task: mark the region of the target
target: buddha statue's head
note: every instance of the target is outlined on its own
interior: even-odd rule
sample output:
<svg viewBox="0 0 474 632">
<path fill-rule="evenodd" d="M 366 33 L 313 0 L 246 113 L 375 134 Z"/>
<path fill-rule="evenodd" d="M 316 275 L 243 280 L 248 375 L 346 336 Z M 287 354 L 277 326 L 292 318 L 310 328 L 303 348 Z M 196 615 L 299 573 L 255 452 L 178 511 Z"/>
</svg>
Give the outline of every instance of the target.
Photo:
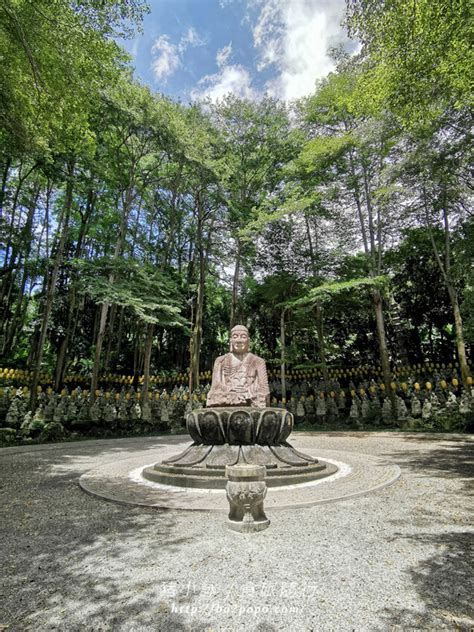
<svg viewBox="0 0 474 632">
<path fill-rule="evenodd" d="M 231 352 L 238 354 L 243 354 L 248 352 L 249 348 L 249 334 L 248 330 L 245 326 L 241 325 L 237 325 L 232 328 L 230 338 L 230 348 Z"/>
</svg>

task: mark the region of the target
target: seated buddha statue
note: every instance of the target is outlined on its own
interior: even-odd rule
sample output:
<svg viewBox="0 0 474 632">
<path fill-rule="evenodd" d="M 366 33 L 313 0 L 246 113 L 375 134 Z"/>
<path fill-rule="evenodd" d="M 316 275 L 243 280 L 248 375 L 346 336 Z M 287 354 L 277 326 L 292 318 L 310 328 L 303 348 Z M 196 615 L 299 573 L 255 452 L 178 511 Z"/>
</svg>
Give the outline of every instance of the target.
<svg viewBox="0 0 474 632">
<path fill-rule="evenodd" d="M 268 381 L 265 363 L 263 359 L 249 352 L 249 333 L 247 328 L 241 325 L 237 325 L 231 330 L 230 343 L 230 352 L 217 358 L 214 364 L 212 378 L 211 388 L 207 396 L 207 407 L 233 406 L 249 406 L 262 408 L 266 406 L 269 395 Z"/>
</svg>

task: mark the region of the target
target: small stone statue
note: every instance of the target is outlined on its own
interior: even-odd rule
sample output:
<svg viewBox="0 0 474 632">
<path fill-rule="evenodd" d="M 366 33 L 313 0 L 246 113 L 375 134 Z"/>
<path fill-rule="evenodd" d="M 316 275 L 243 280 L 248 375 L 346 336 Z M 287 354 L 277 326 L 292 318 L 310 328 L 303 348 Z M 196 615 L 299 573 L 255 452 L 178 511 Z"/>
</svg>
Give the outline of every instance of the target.
<svg viewBox="0 0 474 632">
<path fill-rule="evenodd" d="M 353 421 L 358 421 L 359 417 L 359 412 L 357 403 L 357 399 L 353 398 L 351 406 L 349 415 L 350 419 L 355 420 Z"/>
<path fill-rule="evenodd" d="M 226 466 L 226 474 L 228 478 L 226 493 L 230 507 L 228 525 L 230 529 L 244 533 L 250 533 L 260 531 L 268 527 L 270 523 L 264 512 L 264 501 L 267 491 L 265 480 L 265 466 L 261 465 L 238 464 Z"/>
<path fill-rule="evenodd" d="M 327 405 L 327 413 L 326 418 L 329 423 L 333 423 L 334 422 L 338 419 L 339 415 L 339 411 L 335 401 L 331 396 L 328 400 Z"/>
<path fill-rule="evenodd" d="M 324 424 L 326 420 L 326 416 L 327 410 L 326 402 L 324 398 L 324 396 L 320 396 L 317 401 L 316 409 L 316 413 L 317 423 L 322 424 Z"/>
<path fill-rule="evenodd" d="M 408 415 L 408 411 L 406 405 L 404 401 L 401 397 L 397 397 L 397 421 L 399 422 L 403 422 L 407 419 Z"/>
<path fill-rule="evenodd" d="M 459 412 L 464 415 L 469 413 L 471 409 L 470 403 L 469 400 L 469 396 L 467 392 L 464 392 L 461 397 L 459 404 Z"/>
<path fill-rule="evenodd" d="M 422 412 L 422 408 L 420 400 L 414 395 L 411 402 L 411 417 L 416 418 L 422 417 L 421 416 Z"/>
<path fill-rule="evenodd" d="M 339 410 L 342 411 L 345 409 L 346 405 L 346 397 L 344 391 L 341 390 L 339 393 L 337 401 L 337 405 Z"/>
<path fill-rule="evenodd" d="M 361 415 L 364 420 L 367 421 L 369 417 L 370 411 L 370 404 L 368 398 L 364 395 L 362 399 L 361 410 Z"/>
<path fill-rule="evenodd" d="M 120 421 L 124 421 L 128 420 L 129 416 L 129 414 L 126 400 L 125 399 L 121 399 L 119 405 L 118 404 L 117 419 Z"/>
<path fill-rule="evenodd" d="M 382 417 L 384 422 L 386 423 L 390 423 L 393 417 L 392 405 L 390 400 L 388 396 L 384 400 L 382 407 Z"/>
<path fill-rule="evenodd" d="M 107 423 L 111 423 L 115 421 L 117 417 L 117 411 L 113 403 L 112 403 L 108 401 L 105 405 L 103 411 L 103 418 Z"/>
<path fill-rule="evenodd" d="M 296 415 L 295 415 L 299 421 L 300 421 L 304 418 L 305 414 L 304 400 L 300 399 L 297 403 L 296 408 Z"/>
<path fill-rule="evenodd" d="M 15 428 L 19 426 L 22 418 L 22 414 L 20 408 L 19 401 L 20 400 L 16 397 L 12 399 L 8 412 L 6 416 L 6 424 L 8 427 Z"/>
<path fill-rule="evenodd" d="M 430 420 L 433 414 L 431 402 L 427 399 L 426 399 L 423 405 L 422 410 L 422 419 L 425 421 Z"/>
<path fill-rule="evenodd" d="M 446 405 L 446 409 L 449 411 L 453 412 L 457 410 L 458 406 L 456 396 L 453 392 L 449 392 L 447 398 Z"/>
<path fill-rule="evenodd" d="M 133 421 L 137 421 L 141 419 L 142 414 L 142 410 L 139 402 L 137 400 L 136 402 L 131 408 L 130 412 L 130 416 Z"/>
<path fill-rule="evenodd" d="M 217 358 L 214 364 L 211 388 L 207 395 L 207 407 L 234 406 L 249 406 L 263 408 L 267 405 L 269 394 L 268 379 L 264 360 L 248 351 L 249 347 L 249 333 L 246 327 L 238 325 L 231 330 L 230 346 L 231 352 Z"/>
</svg>

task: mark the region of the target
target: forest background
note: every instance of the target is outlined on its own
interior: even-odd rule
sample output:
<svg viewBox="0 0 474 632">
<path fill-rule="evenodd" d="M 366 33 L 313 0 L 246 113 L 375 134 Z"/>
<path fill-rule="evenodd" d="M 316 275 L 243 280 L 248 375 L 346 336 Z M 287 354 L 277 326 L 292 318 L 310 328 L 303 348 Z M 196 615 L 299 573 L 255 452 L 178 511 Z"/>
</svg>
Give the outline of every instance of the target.
<svg viewBox="0 0 474 632">
<path fill-rule="evenodd" d="M 27 374 L 33 401 L 41 383 L 60 390 L 68 376 L 83 376 L 93 396 L 112 373 L 131 376 L 147 395 L 152 375 L 181 375 L 193 390 L 218 355 L 228 350 L 228 330 L 235 322 L 249 325 L 254 352 L 264 357 L 270 367 L 327 373 L 328 368 L 377 366 L 388 389 L 396 367 L 434 362 L 453 365 L 460 380 L 471 383 L 469 360 L 474 339 L 473 241 L 470 174 L 472 82 L 471 25 L 467 0 L 375 2 L 347 0 L 347 31 L 363 45 L 357 56 L 333 49 L 337 69 L 316 85 L 312 96 L 287 104 L 267 97 L 251 102 L 231 95 L 216 103 L 180 104 L 134 81 L 130 58 L 115 41 L 137 29 L 146 6 L 139 0 L 54 0 L 0 0 L 0 170 L 1 186 L 0 351 L 4 379 Z"/>
</svg>

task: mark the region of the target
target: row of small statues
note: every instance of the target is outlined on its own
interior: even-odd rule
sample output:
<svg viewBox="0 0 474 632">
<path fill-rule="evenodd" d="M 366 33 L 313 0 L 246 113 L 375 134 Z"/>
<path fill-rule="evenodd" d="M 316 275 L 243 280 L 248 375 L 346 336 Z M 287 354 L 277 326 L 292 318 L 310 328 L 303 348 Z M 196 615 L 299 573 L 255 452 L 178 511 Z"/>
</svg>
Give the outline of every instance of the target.
<svg viewBox="0 0 474 632">
<path fill-rule="evenodd" d="M 276 381 L 270 382 L 270 393 L 269 404 L 277 406 L 282 403 L 287 407 L 296 401 L 317 400 L 323 397 L 329 397 L 332 393 L 337 398 L 351 397 L 352 393 L 362 394 L 366 393 L 370 397 L 377 396 L 382 398 L 386 395 L 384 385 L 371 380 L 360 381 L 356 384 L 351 380 L 346 388 L 342 388 L 338 380 L 333 380 L 326 383 L 321 380 L 313 382 L 306 381 L 287 383 L 286 399 L 282 399 L 281 383 Z M 413 378 L 409 378 L 401 384 L 395 384 L 395 391 L 405 398 L 410 397 L 414 393 L 423 400 L 432 392 L 436 393 L 441 403 L 446 401 L 450 392 L 458 396 L 461 389 L 458 379 L 454 378 L 455 385 L 445 380 L 443 376 L 439 375 L 427 382 L 419 383 Z M 204 406 L 211 386 L 207 382 L 195 388 L 190 399 L 188 386 L 176 385 L 172 388 L 154 389 L 149 392 L 150 402 L 157 400 L 183 401 L 193 407 Z M 71 390 L 66 387 L 59 393 L 50 388 L 41 389 L 37 397 L 38 403 L 44 403 L 45 399 L 53 397 L 59 400 L 62 397 L 69 396 L 73 398 L 90 400 L 89 392 L 78 387 Z M 98 399 L 120 400 L 124 398 L 132 399 L 141 398 L 140 391 L 131 386 L 108 390 L 100 389 L 96 394 Z M 28 399 L 30 395 L 29 386 L 20 387 L 8 386 L 0 389 L 0 411 L 15 395 Z"/>
<path fill-rule="evenodd" d="M 42 393 L 34 415 L 29 409 L 29 399 L 24 389 L 5 389 L 0 399 L 0 412 L 4 410 L 3 432 L 0 428 L 0 435 L 36 436 L 50 426 L 60 436 L 65 433 L 93 434 L 101 431 L 124 431 L 132 434 L 155 430 L 179 430 L 183 428 L 186 413 L 192 407 L 202 406 L 202 398 L 197 397 L 193 402 L 164 391 L 154 391 L 148 403 L 143 403 L 137 393 L 129 390 L 116 393 L 100 393 L 92 405 L 87 392 L 63 393 Z M 347 396 L 341 391 L 314 397 L 291 398 L 288 402 L 274 400 L 270 403 L 276 407 L 284 407 L 294 414 L 296 424 L 305 422 L 316 425 L 350 422 L 354 426 L 385 424 L 396 424 L 402 426 L 414 420 L 426 422 L 454 413 L 466 416 L 474 412 L 474 393 L 472 389 L 464 389 L 457 395 L 452 391 L 441 389 L 441 398 L 437 393 L 438 389 L 415 391 L 396 396 L 396 412 L 394 416 L 390 398 L 365 390 L 362 386 Z"/>
</svg>

